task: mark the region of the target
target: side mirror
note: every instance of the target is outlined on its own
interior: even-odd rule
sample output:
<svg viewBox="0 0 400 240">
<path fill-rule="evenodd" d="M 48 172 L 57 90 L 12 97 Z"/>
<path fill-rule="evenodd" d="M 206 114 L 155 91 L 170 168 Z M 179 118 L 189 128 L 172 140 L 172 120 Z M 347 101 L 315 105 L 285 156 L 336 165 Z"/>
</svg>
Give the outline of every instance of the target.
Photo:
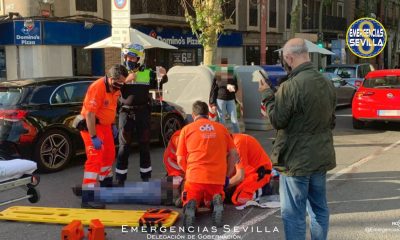
<svg viewBox="0 0 400 240">
<path fill-rule="evenodd" d="M 340 80 L 340 85 L 343 86 L 347 85 L 347 81 L 343 79 Z"/>
</svg>

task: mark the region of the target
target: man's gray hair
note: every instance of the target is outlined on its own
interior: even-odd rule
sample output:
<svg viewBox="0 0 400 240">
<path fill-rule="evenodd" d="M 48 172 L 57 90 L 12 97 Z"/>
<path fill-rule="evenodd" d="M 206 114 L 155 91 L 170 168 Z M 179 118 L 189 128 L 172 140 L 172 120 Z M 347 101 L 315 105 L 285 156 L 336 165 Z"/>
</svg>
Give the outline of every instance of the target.
<svg viewBox="0 0 400 240">
<path fill-rule="evenodd" d="M 118 64 L 114 64 L 109 70 L 107 76 L 111 78 L 118 79 L 119 79 L 121 75 L 126 78 L 128 76 L 128 72 L 125 66 Z"/>
<path fill-rule="evenodd" d="M 291 45 L 293 44 L 284 47 L 284 51 L 290 54 L 299 55 L 304 54 L 308 54 L 308 48 L 304 40 L 303 43 L 304 44 Z"/>
</svg>

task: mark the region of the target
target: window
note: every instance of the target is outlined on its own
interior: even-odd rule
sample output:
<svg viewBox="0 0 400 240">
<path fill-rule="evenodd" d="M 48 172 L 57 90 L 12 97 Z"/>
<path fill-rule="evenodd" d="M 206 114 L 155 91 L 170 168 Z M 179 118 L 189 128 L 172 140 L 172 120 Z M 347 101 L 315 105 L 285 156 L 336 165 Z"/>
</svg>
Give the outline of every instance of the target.
<svg viewBox="0 0 400 240">
<path fill-rule="evenodd" d="M 323 8 L 325 8 L 325 11 L 324 11 L 326 16 L 332 16 L 332 3 L 328 3 L 326 4 L 325 4 Z"/>
<path fill-rule="evenodd" d="M 55 90 L 56 86 L 52 85 L 40 85 L 42 86 L 37 86 L 33 88 L 32 87 L 32 91 L 31 96 L 29 100 L 29 104 L 49 104 L 50 97 L 53 91 Z"/>
<path fill-rule="evenodd" d="M 227 19 L 231 19 L 231 23 L 232 25 L 236 25 L 236 0 L 227 0 L 222 6 L 223 13 L 225 18 Z"/>
<path fill-rule="evenodd" d="M 277 11 L 278 13 L 277 9 L 278 5 L 277 4 L 277 0 L 269 0 L 269 28 L 277 28 Z"/>
<path fill-rule="evenodd" d="M 90 50 L 86 50 L 81 47 L 74 47 L 73 50 L 73 68 L 74 76 L 88 76 L 92 75 L 92 61 L 91 56 L 92 58 L 91 52 Z"/>
<path fill-rule="evenodd" d="M 294 0 L 286 0 L 286 28 L 289 29 L 290 29 L 291 21 L 291 17 L 292 5 L 292 1 Z"/>
<path fill-rule="evenodd" d="M 0 88 L 0 105 L 4 107 L 5 106 L 13 106 L 17 105 L 20 101 L 22 96 L 22 89 L 18 88 Z"/>
<path fill-rule="evenodd" d="M 70 83 L 59 86 L 53 93 L 51 97 L 51 104 L 75 103 L 79 103 L 83 102 L 86 92 L 91 82 L 77 82 L 75 83 Z"/>
<path fill-rule="evenodd" d="M 75 0 L 76 7 L 76 11 L 96 12 L 97 12 L 97 0 Z"/>
<path fill-rule="evenodd" d="M 344 16 L 344 4 L 342 3 L 338 3 L 337 9 L 338 13 L 337 11 L 337 16 L 343 18 Z"/>
<path fill-rule="evenodd" d="M 246 46 L 246 63 L 247 65 L 251 65 L 252 63 L 256 65 L 259 65 L 260 61 L 260 50 L 259 46 Z"/>
<path fill-rule="evenodd" d="M 248 26 L 253 27 L 258 27 L 259 25 L 259 4 L 255 1 L 249 0 L 248 10 L 249 8 L 248 17 Z"/>
<path fill-rule="evenodd" d="M 7 76 L 6 71 L 7 73 L 6 68 L 6 62 L 5 49 L 4 47 L 0 47 L 0 81 L 2 80 L 6 80 Z"/>
</svg>

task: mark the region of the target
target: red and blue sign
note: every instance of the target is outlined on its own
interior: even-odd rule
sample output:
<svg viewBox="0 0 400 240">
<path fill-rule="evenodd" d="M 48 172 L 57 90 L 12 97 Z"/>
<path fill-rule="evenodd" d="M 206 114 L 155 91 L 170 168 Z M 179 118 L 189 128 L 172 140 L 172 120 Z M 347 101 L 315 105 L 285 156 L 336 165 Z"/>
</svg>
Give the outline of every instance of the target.
<svg viewBox="0 0 400 240">
<path fill-rule="evenodd" d="M 113 1 L 116 8 L 121 9 L 122 9 L 126 6 L 127 0 L 115 0 Z"/>
<path fill-rule="evenodd" d="M 41 23 L 40 21 L 28 20 L 23 20 L 21 21 L 15 21 L 14 24 L 15 33 L 15 37 L 14 41 L 16 45 L 38 45 L 42 44 L 41 29 Z"/>
</svg>

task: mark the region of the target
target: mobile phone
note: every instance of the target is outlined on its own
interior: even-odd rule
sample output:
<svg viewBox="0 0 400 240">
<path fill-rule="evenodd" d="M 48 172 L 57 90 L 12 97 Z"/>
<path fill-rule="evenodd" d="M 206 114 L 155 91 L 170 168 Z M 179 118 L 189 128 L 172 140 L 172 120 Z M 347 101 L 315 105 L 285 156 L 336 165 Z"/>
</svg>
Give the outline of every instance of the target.
<svg viewBox="0 0 400 240">
<path fill-rule="evenodd" d="M 267 83 L 269 85 L 270 89 L 274 92 L 278 91 L 277 90 L 276 88 L 268 77 L 264 75 L 262 71 L 260 69 L 259 72 L 264 80 L 266 84 Z"/>
</svg>

